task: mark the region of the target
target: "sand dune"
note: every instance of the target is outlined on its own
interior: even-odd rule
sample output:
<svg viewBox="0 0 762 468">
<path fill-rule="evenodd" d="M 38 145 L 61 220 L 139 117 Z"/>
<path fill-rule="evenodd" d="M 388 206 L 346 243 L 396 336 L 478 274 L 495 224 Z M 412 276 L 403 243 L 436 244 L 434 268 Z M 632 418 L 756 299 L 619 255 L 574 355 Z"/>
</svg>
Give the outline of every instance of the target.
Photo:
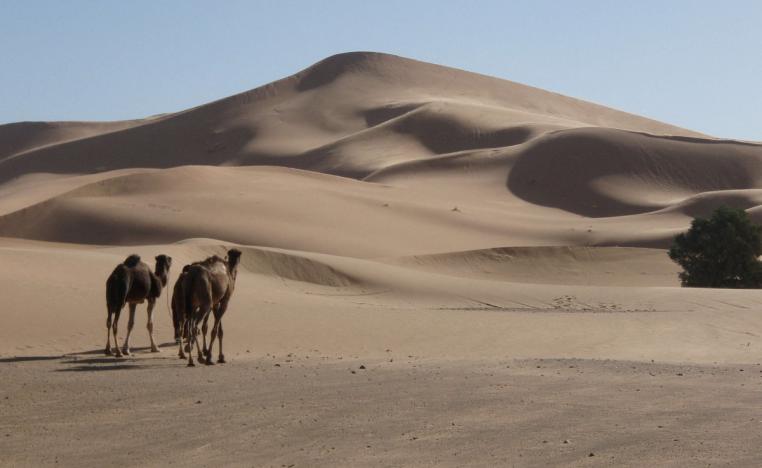
<svg viewBox="0 0 762 468">
<path fill-rule="evenodd" d="M 427 378 L 469 379 L 462 362 L 516 379 L 515 359 L 581 359 L 603 388 L 589 394 L 619 395 L 623 404 L 643 409 L 653 402 L 644 395 L 621 397 L 621 375 L 602 361 L 657 362 L 648 375 L 653 387 L 684 388 L 661 379 L 667 363 L 692 364 L 713 373 L 716 365 L 757 364 L 762 346 L 761 301 L 757 292 L 679 288 L 676 268 L 664 250 L 695 216 L 705 216 L 721 204 L 742 208 L 762 223 L 762 144 L 725 140 L 512 82 L 394 56 L 365 52 L 335 55 L 280 81 L 184 111 L 127 122 L 27 122 L 0 126 L 0 296 L 5 300 L 0 336 L 0 372 L 12 366 L 8 379 L 35 387 L 48 385 L 27 361 L 50 359 L 48 370 L 143 370 L 150 381 L 180 394 L 207 381 L 181 382 L 183 367 L 169 342 L 161 359 L 139 355 L 124 361 L 88 357 L 101 353 L 105 339 L 104 281 L 116 264 L 135 251 L 147 261 L 161 253 L 174 257 L 170 283 L 183 265 L 235 246 L 244 252 L 235 293 L 225 320 L 225 351 L 236 372 L 218 374 L 221 386 L 250 374 L 269 405 L 284 390 L 258 374 L 277 355 L 321 389 L 347 387 L 335 370 L 346 358 L 404 366 L 381 375 L 378 386 L 356 398 L 400 400 L 417 386 L 409 378 L 425 359 Z M 12 454 L 11 461 L 33 465 L 48 460 L 0 437 L 0 452 Z M 61 378 L 64 400 L 95 391 L 83 379 Z M 160 303 L 155 322 L 160 343 L 172 340 L 167 303 Z M 281 448 L 279 434 L 305 434 L 279 424 L 277 430 L 256 436 L 269 446 Z M 351 454 L 361 434 L 346 435 L 343 421 L 331 422 Z M 619 438 L 605 447 L 629 454 L 623 463 L 644 459 Z M 566 405 L 578 401 L 558 377 L 555 403 Z M 128 422 L 128 432 L 152 433 L 157 418 Z M 341 414 L 348 402 L 320 393 L 326 411 Z M 147 342 L 141 306 L 133 341 L 137 349 Z M 295 362 L 296 355 L 334 362 L 326 375 L 319 366 Z M 394 424 L 367 410 L 382 433 L 400 432 Z M 140 400 L 145 387 L 119 386 L 129 402 Z M 231 410 L 219 400 L 213 420 L 224 426 Z M 418 452 L 394 447 L 399 460 L 423 462 Z M 347 464 L 391 460 L 389 455 L 343 458 Z M 475 465 L 493 466 L 487 450 L 472 451 Z M 713 401 L 717 380 L 703 386 L 700 401 Z M 587 458 L 587 450 L 557 459 L 577 465 Z M 467 416 L 482 422 L 495 411 L 479 407 Z M 300 401 L 315 394 L 309 387 L 289 387 Z M 472 448 L 485 437 L 474 432 L 458 442 Z M 544 413 L 542 424 L 525 434 L 534 434 L 559 420 Z M 125 448 L 147 453 L 151 442 L 127 442 Z M 16 421 L 34 406 L 26 400 L 12 412 Z M 455 392 L 446 403 L 453 412 L 464 393 Z M 206 458 L 212 464 L 239 461 L 241 457 Z M 442 386 L 426 379 L 425 388 L 438 395 Z M 611 432 L 603 418 L 590 431 Z M 158 451 L 169 460 L 178 447 Z M 226 392 L 248 391 L 244 386 L 227 387 Z M 65 452 L 65 439 L 50 441 Z M 327 458 L 306 465 L 332 465 Z M 175 411 L 163 411 L 174 425 Z M 161 440 L 170 448 L 175 435 Z M 628 419 L 644 425 L 643 415 Z M 176 381 L 165 370 L 178 371 Z"/>
<path fill-rule="evenodd" d="M 190 261 L 226 243 L 248 246 L 244 264 L 249 275 L 279 279 L 268 287 L 290 296 L 282 281 L 357 294 L 380 293 L 378 307 L 437 303 L 444 308 L 545 309 L 581 286 L 592 288 L 581 303 L 558 301 L 562 308 L 599 309 L 585 304 L 610 302 L 623 310 L 648 310 L 656 305 L 639 297 L 665 287 L 674 310 L 689 310 L 697 292 L 676 290 L 676 269 L 661 249 L 697 215 L 704 215 L 721 204 L 740 206 L 759 218 L 762 145 L 712 138 L 662 123 L 508 81 L 383 54 L 351 53 L 331 57 L 291 76 L 256 89 L 184 111 L 142 120 L 105 123 L 25 123 L 0 126 L 0 232 L 13 255 L 38 254 L 40 262 L 15 263 L 34 284 L 48 281 L 34 274 L 46 255 L 63 255 L 81 266 L 112 248 L 116 253 L 100 257 L 102 269 L 86 283 L 97 283 L 119 256 L 146 248 L 175 252 L 182 261 Z M 84 327 L 101 307 L 87 303 L 88 313 L 72 312 Z"/>
<path fill-rule="evenodd" d="M 481 278 L 496 281 L 543 284 L 630 286 L 656 286 L 679 285 L 677 274 L 679 269 L 658 249 L 611 247 L 511 247 L 394 258 L 391 262 L 402 266 L 438 273 L 464 277 Z"/>
<path fill-rule="evenodd" d="M 0 159 L 5 159 L 14 155 L 40 148 L 80 139 L 92 137 L 96 135 L 120 130 L 143 123 L 139 120 L 133 121 L 99 122 L 22 122 L 4 125 L 0 125 Z"/>
<path fill-rule="evenodd" d="M 277 165 L 405 187 L 432 188 L 440 199 L 444 185 L 448 194 L 517 206 L 527 213 L 542 207 L 557 208 L 587 218 L 608 218 L 660 211 L 706 192 L 754 189 L 758 181 L 762 145 L 708 138 L 686 130 L 515 83 L 384 54 L 352 53 L 331 57 L 295 75 L 254 90 L 185 111 L 147 120 L 101 124 L 20 124 L 0 127 L 0 182 L 22 177 L 100 173 L 121 169 L 170 168 L 187 165 L 231 166 Z M 155 242 L 169 237 L 142 238 L 139 242 Z M 213 232 L 199 232 L 210 237 L 225 238 Z M 516 244 L 513 240 L 484 246 Z M 181 181 L 162 181 L 170 187 Z"/>
<path fill-rule="evenodd" d="M 415 117 L 391 126 L 393 132 L 416 136 L 430 154 L 509 143 L 521 140 L 521 131 L 502 130 L 516 125 L 535 124 L 574 128 L 595 125 L 673 135 L 701 136 L 693 132 L 523 85 L 462 71 L 382 54 L 352 53 L 331 57 L 297 74 L 266 86 L 186 111 L 140 122 L 110 123 L 106 133 L 103 124 L 77 124 L 67 137 L 55 132 L 31 131 L 27 139 L 10 137 L 0 148 L 0 174 L 3 181 L 29 172 L 84 173 L 133 167 L 170 167 L 189 164 L 268 164 L 311 169 L 318 168 L 330 173 L 358 177 L 379 168 L 379 164 L 359 164 L 353 155 L 330 164 L 315 150 L 400 117 L 399 112 L 413 113 Z M 486 130 L 468 119 L 468 113 L 478 113 L 491 124 Z M 13 126 L 4 126 L 4 133 L 13 133 Z M 371 153 L 384 153 L 382 144 Z M 28 141 L 36 134 L 40 142 Z M 414 111 L 421 106 L 426 112 Z"/>
<path fill-rule="evenodd" d="M 509 176 L 508 185 L 518 196 L 535 203 L 557 207 L 591 217 L 610 217 L 649 211 L 684 195 L 711 191 L 754 188 L 759 185 L 762 174 L 759 169 L 762 156 L 762 146 L 743 143 L 680 139 L 637 134 L 605 129 L 579 129 L 554 133 L 538 141 L 516 161 Z"/>
<path fill-rule="evenodd" d="M 331 355 L 365 355 L 380 359 L 388 349 L 430 358 L 475 358 L 486 356 L 541 357 L 568 356 L 633 360 L 654 359 L 667 362 L 742 362 L 755 359 L 762 344 L 758 336 L 762 319 L 756 311 L 760 304 L 757 292 L 678 289 L 653 252 L 623 251 L 559 254 L 558 272 L 548 275 L 553 255 L 528 252 L 524 256 L 546 260 L 522 261 L 512 268 L 500 266 L 494 259 L 466 262 L 463 258 L 485 257 L 486 253 L 451 254 L 447 256 L 377 260 L 259 247 L 242 247 L 246 258 L 228 317 L 231 328 L 226 333 L 228 355 L 245 360 L 247 350 L 280 355 L 297 350 L 318 349 Z M 1 250 L 0 292 L 7 301 L 6 319 L 15 326 L 2 340 L 3 355 L 44 355 L 99 350 L 105 339 L 103 290 L 91 285 L 100 284 L 117 262 L 135 249 L 131 247 L 88 247 L 3 239 Z M 170 254 L 178 265 L 226 250 L 223 241 L 201 239 L 170 245 L 141 246 L 139 250 L 147 260 L 160 253 Z M 172 338 L 166 303 L 157 312 L 157 332 L 162 343 Z M 142 307 L 134 342 L 137 347 L 147 344 Z M 573 262 L 572 257 L 588 256 L 588 260 Z M 45 284 L 45 294 L 40 294 L 39 285 Z M 638 275 L 650 275 L 638 283 Z M 661 279 L 665 285 L 654 286 Z"/>
</svg>

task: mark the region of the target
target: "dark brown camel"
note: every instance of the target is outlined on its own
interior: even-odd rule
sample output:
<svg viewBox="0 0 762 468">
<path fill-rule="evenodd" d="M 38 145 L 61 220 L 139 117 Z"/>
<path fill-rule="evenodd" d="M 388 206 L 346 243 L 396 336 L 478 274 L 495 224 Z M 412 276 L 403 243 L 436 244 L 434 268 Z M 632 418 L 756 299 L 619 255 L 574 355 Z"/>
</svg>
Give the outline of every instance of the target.
<svg viewBox="0 0 762 468">
<path fill-rule="evenodd" d="M 130 354 L 129 343 L 130 334 L 134 325 L 135 310 L 138 304 L 148 301 L 147 308 L 148 317 L 147 326 L 152 352 L 159 352 L 153 337 L 153 327 L 152 314 L 156 301 L 167 282 L 172 260 L 170 256 L 160 255 L 156 257 L 155 271 L 151 271 L 147 264 L 142 262 L 138 255 L 133 254 L 126 258 L 124 262 L 118 265 L 111 274 L 106 282 L 107 318 L 107 343 L 104 354 L 112 355 L 111 336 L 113 332 L 115 353 L 116 357 Z M 117 338 L 117 326 L 120 314 L 125 304 L 129 304 L 129 313 L 128 328 L 122 350 L 119 349 Z"/>
<path fill-rule="evenodd" d="M 190 267 L 190 265 L 185 265 L 182 270 L 175 283 L 171 300 L 171 304 L 172 318 L 174 330 L 174 336 L 176 344 L 180 344 L 184 335 L 182 330 L 184 321 L 183 294 L 182 285 L 183 280 L 187 271 Z"/>
<path fill-rule="evenodd" d="M 215 320 L 212 330 L 208 349 L 206 353 L 205 364 L 212 364 L 212 348 L 215 338 L 219 337 L 219 348 L 218 363 L 225 363 L 222 345 L 223 337 L 222 318 L 234 291 L 238 266 L 242 253 L 236 249 L 229 249 L 226 260 L 214 255 L 203 261 L 190 265 L 182 282 L 185 329 L 186 336 L 189 342 L 188 366 L 193 366 L 193 344 L 197 346 L 199 362 L 203 359 L 202 351 L 198 344 L 198 323 L 208 320 L 209 314 L 213 312 Z M 180 343 L 179 356 L 185 358 L 182 342 Z"/>
<path fill-rule="evenodd" d="M 195 263 L 184 266 L 174 285 L 171 303 L 172 318 L 174 329 L 175 344 L 181 344 L 185 338 L 185 350 L 189 351 L 190 347 L 184 327 L 185 319 L 184 303 L 183 282 L 188 269 L 193 265 L 201 263 L 196 261 Z M 203 347 L 199 350 L 204 357 L 207 352 L 207 347 L 206 338 L 209 314 L 203 320 L 201 332 L 203 337 Z M 186 357 L 181 354 L 180 357 L 184 359 Z"/>
</svg>

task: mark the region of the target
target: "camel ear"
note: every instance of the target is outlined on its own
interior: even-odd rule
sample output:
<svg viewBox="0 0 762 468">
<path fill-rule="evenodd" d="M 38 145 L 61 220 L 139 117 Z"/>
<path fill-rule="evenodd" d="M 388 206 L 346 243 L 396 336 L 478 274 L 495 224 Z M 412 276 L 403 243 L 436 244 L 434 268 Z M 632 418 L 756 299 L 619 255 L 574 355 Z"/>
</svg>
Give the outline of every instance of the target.
<svg viewBox="0 0 762 468">
<path fill-rule="evenodd" d="M 172 257 L 168 256 L 167 257 L 167 264 L 168 266 L 172 264 Z"/>
</svg>

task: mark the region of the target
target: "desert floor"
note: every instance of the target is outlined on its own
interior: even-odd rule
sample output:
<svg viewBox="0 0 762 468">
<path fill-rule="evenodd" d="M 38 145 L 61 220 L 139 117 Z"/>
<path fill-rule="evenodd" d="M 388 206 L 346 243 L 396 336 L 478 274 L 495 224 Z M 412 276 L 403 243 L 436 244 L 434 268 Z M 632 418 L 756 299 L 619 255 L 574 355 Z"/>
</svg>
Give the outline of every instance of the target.
<svg viewBox="0 0 762 468">
<path fill-rule="evenodd" d="M 758 465 L 762 411 L 758 405 L 762 371 L 761 365 L 674 365 L 625 361 L 565 359 L 497 359 L 463 360 L 423 359 L 390 351 L 386 359 L 327 356 L 319 352 L 240 358 L 229 364 L 191 371 L 179 366 L 166 347 L 161 356 L 141 353 L 118 362 L 90 352 L 62 357 L 4 359 L 1 369 L 3 417 L 0 433 L 4 466 L 62 465 L 97 466 L 366 466 L 752 466 Z"/>
<path fill-rule="evenodd" d="M 479 265 L 477 275 L 452 258 L 432 272 L 425 256 L 410 266 L 407 260 L 366 260 L 248 247 L 228 317 L 224 344 L 227 363 L 189 368 L 177 357 L 166 303 L 160 302 L 155 316 L 161 353 L 149 353 L 142 305 L 132 341 L 133 355 L 120 359 L 103 355 L 105 321 L 100 288 L 91 288 L 130 248 L 99 248 L 7 240 L 0 252 L 6 276 L 21 270 L 33 275 L 35 282 L 1 281 L 14 333 L 4 332 L 0 362 L 0 450 L 4 466 L 198 465 L 202 466 L 663 466 L 756 465 L 759 456 L 762 325 L 758 292 L 701 290 L 646 285 L 651 281 L 675 281 L 664 251 L 649 249 L 549 249 L 560 285 L 540 282 L 550 274 L 535 248 L 519 274 L 485 253 L 466 255 L 468 265 Z M 177 262 L 224 249 L 225 245 L 201 240 L 142 249 L 170 253 Z M 620 267 L 619 279 L 634 283 L 623 287 L 602 272 Z M 527 282 L 508 282 L 500 275 L 512 275 Z M 593 281 L 615 283 L 607 286 L 584 284 Z M 275 265 L 281 274 L 265 271 Z"/>
</svg>

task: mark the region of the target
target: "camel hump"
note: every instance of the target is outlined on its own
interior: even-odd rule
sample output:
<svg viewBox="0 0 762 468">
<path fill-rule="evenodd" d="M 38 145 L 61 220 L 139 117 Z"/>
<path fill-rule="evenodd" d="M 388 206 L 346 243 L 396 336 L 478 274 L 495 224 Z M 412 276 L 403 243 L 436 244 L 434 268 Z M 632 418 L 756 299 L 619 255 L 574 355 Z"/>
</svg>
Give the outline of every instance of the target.
<svg viewBox="0 0 762 468">
<path fill-rule="evenodd" d="M 129 268 L 133 268 L 137 266 L 141 261 L 141 257 L 140 256 L 136 254 L 131 254 L 133 255 L 129 255 L 124 261 L 123 264 Z"/>
</svg>

